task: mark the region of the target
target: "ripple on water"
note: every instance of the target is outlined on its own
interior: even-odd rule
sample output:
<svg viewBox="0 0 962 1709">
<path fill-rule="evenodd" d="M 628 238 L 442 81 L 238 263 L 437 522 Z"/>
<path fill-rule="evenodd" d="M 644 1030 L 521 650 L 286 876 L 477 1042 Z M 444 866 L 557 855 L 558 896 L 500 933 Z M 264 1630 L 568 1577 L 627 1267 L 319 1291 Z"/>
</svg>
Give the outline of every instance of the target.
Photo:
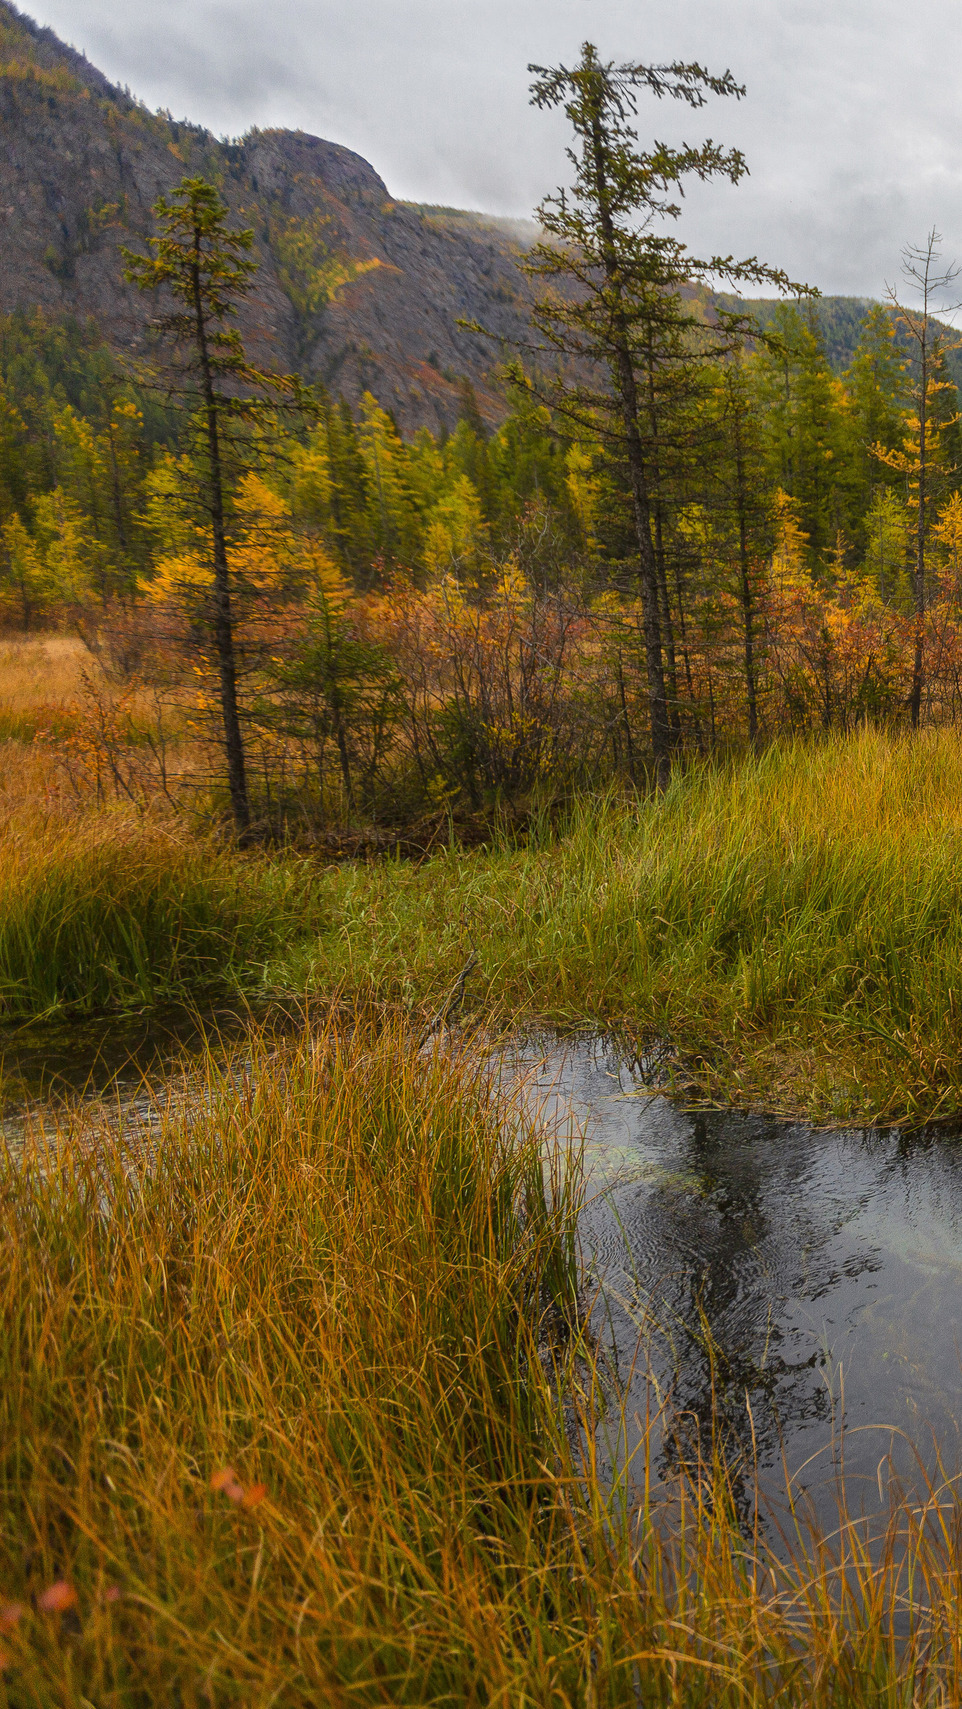
<svg viewBox="0 0 962 1709">
<path fill-rule="evenodd" d="M 962 1473 L 962 1142 L 946 1132 L 822 1131 L 745 1112 L 688 1110 L 650 1092 L 638 1067 L 612 1042 L 593 1037 L 531 1040 L 517 1055 L 529 1091 L 548 1123 L 574 1124 L 584 1137 L 586 1200 L 580 1224 L 583 1253 L 596 1295 L 593 1317 L 619 1371 L 629 1417 L 646 1418 L 653 1381 L 690 1444 L 697 1424 L 705 1442 L 713 1414 L 721 1420 L 731 1454 L 757 1455 L 762 1485 L 774 1500 L 783 1494 L 783 1464 L 788 1466 L 828 1521 L 835 1512 L 833 1460 L 845 1420 L 845 1487 L 853 1507 L 878 1505 L 878 1465 L 889 1450 L 900 1476 L 917 1474 L 915 1455 L 933 1476 L 939 1454 L 946 1473 Z M 666 1435 L 660 1442 L 663 1470 L 677 1453 Z M 633 1433 L 610 1448 L 618 1458 L 638 1439 Z"/>
</svg>

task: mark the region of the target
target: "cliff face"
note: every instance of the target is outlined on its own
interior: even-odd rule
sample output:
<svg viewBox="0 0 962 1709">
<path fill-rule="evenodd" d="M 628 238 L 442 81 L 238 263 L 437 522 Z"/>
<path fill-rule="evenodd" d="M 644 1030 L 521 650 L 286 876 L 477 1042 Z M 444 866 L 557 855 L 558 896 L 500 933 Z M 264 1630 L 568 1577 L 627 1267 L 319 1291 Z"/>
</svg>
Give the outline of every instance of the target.
<svg viewBox="0 0 962 1709">
<path fill-rule="evenodd" d="M 523 246 L 512 224 L 394 202 L 373 167 L 351 151 L 300 132 L 255 132 L 239 144 L 222 144 L 202 129 L 149 113 L 59 40 L 0 0 L 0 146 L 4 168 L 0 202 L 0 311 L 40 307 L 48 316 L 92 316 L 119 347 L 137 347 L 152 305 L 122 282 L 122 245 L 140 246 L 153 228 L 152 205 L 191 171 L 217 182 L 236 222 L 255 229 L 260 270 L 241 322 L 252 356 L 266 365 L 295 369 L 356 401 L 365 388 L 374 392 L 406 429 L 454 422 L 460 410 L 464 378 L 473 382 L 482 413 L 495 421 L 505 408 L 489 376 L 498 348 L 458 327 L 459 318 L 479 321 L 501 338 L 525 337 L 529 291 L 518 265 Z"/>
</svg>

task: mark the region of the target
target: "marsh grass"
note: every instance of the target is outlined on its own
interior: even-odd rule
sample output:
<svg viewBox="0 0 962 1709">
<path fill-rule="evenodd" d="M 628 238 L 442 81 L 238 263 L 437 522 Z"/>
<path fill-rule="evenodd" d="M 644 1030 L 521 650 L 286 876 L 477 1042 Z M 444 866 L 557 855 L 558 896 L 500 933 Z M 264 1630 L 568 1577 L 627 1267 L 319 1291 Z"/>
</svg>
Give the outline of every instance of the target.
<svg viewBox="0 0 962 1709">
<path fill-rule="evenodd" d="M 332 872 L 323 881 L 328 926 L 307 959 L 291 958 L 294 982 L 331 983 L 415 1003 L 453 974 L 474 944 L 487 982 L 483 1000 L 511 1016 L 619 1028 L 637 1039 L 665 1038 L 675 1047 L 680 1084 L 715 1100 L 742 1101 L 825 1120 L 919 1120 L 962 1110 L 962 744 L 954 731 L 927 732 L 908 740 L 865 731 L 832 741 L 785 743 L 748 758 L 679 770 L 665 795 L 632 802 L 575 803 L 564 826 L 512 849 L 445 852 L 417 867 L 396 862 Z"/>
<path fill-rule="evenodd" d="M 953 1485 L 899 1505 L 874 1546 L 843 1512 L 834 1539 L 799 1526 L 779 1554 L 735 1525 L 721 1463 L 693 1466 L 662 1514 L 646 1498 L 642 1457 L 606 1488 L 592 1460 L 592 1428 L 602 1405 L 591 1348 L 572 1317 L 576 1180 L 562 1171 L 546 1185 L 539 1136 L 476 1065 L 444 1049 L 419 1054 L 402 1028 L 307 1037 L 283 1050 L 254 1042 L 245 1069 L 209 1066 L 206 1087 L 189 1123 L 172 1111 L 153 1146 L 92 1146 L 66 1131 L 2 1172 L 0 1390 L 0 1704 L 135 1709 L 185 1705 L 579 1705 L 944 1709 L 958 1701 L 962 1647 L 960 1511 Z"/>
<path fill-rule="evenodd" d="M 507 1133 L 497 1099 L 481 1077 L 441 1058 L 420 1062 L 408 1040 L 372 1035 L 304 1042 L 284 1055 L 255 1047 L 244 1086 L 211 1067 L 204 1110 L 189 1125 L 170 1120 L 149 1161 L 64 1146 L 53 1161 L 44 1149 L 2 1182 L 4 1350 L 0 1386 L 3 1452 L 1 1594 L 34 1610 L 46 1586 L 66 1581 L 80 1596 L 75 1627 L 30 1613 L 10 1634 L 12 1701 L 52 1701 L 66 1684 L 100 1704 L 217 1701 L 442 1701 L 458 1682 L 516 1676 L 535 1626 L 550 1630 L 550 1586 L 542 1582 L 538 1512 L 554 1485 L 542 1462 L 558 1456 L 558 1432 L 535 1351 L 543 1313 L 572 1295 L 571 1208 L 563 1191 L 549 1204 L 535 1135 Z M 529 1583 L 505 1621 L 506 1598 L 525 1573 Z"/>
<path fill-rule="evenodd" d="M 297 863 L 242 856 L 169 825 L 115 813 L 43 818 L 22 814 L 0 819 L 0 1019 L 10 1021 L 147 1008 L 259 987 L 267 960 L 306 927 L 311 918 L 310 892 L 304 869 Z"/>
</svg>

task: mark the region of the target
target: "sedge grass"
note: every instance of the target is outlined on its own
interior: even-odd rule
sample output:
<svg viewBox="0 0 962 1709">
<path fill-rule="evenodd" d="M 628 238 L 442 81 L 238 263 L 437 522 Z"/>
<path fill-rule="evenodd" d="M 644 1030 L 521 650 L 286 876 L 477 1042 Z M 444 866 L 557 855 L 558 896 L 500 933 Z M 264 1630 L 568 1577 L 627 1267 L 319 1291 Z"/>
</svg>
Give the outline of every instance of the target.
<svg viewBox="0 0 962 1709">
<path fill-rule="evenodd" d="M 70 817 L 11 816 L 0 823 L 0 1019 L 5 1021 L 149 1008 L 161 1003 L 195 1001 L 238 989 L 252 991 L 261 982 L 265 961 L 311 917 L 303 870 L 295 863 L 243 857 L 170 826 L 118 814 L 87 814 Z"/>
<path fill-rule="evenodd" d="M 477 1068 L 437 1051 L 426 1059 L 398 1029 L 304 1040 L 280 1055 L 254 1044 L 246 1075 L 214 1069 L 189 1124 L 172 1114 L 149 1156 L 70 1138 L 5 1167 L 0 1183 L 4 1333 L 0 1355 L 0 1703 L 21 1709 L 145 1709 L 149 1706 L 463 1705 L 702 1709 L 950 1709 L 962 1690 L 962 1509 L 951 1484 L 900 1506 L 873 1550 L 843 1511 L 834 1539 L 798 1531 L 787 1557 L 737 1530 L 719 1464 L 693 1468 L 664 1519 L 629 1496 L 628 1478 L 604 1490 L 591 1460 L 594 1373 L 587 1342 L 579 1350 L 588 1452 L 578 1455 L 563 1416 L 575 1374 L 561 1344 L 551 1377 L 538 1350 L 543 1313 L 571 1304 L 573 1196 L 564 1177 L 545 1192 L 538 1135 L 499 1100 Z"/>
<path fill-rule="evenodd" d="M 291 958 L 290 978 L 413 1002 L 429 999 L 476 947 L 487 982 L 484 1001 L 510 1016 L 622 1028 L 636 1037 L 661 1037 L 676 1046 L 688 1081 L 707 1096 L 830 1120 L 929 1118 L 962 1111 L 962 743 L 955 731 L 927 732 L 909 741 L 868 731 L 828 741 L 777 745 L 761 755 L 679 771 L 664 797 L 574 806 L 565 831 L 514 849 L 446 852 L 416 867 L 390 863 L 329 873 L 323 884 L 326 928 L 307 957 Z"/>
</svg>

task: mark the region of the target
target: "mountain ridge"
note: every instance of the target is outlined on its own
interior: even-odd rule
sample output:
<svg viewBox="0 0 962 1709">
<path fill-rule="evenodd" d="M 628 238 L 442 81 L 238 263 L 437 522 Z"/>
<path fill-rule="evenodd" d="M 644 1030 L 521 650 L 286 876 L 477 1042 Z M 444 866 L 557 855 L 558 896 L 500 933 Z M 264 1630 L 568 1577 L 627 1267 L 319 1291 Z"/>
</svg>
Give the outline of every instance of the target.
<svg viewBox="0 0 962 1709">
<path fill-rule="evenodd" d="M 321 381 L 356 406 L 364 391 L 373 392 L 405 432 L 452 427 L 463 411 L 469 384 L 483 419 L 494 426 L 507 410 L 494 370 L 500 338 L 508 348 L 529 338 L 532 288 L 520 264 L 539 232 L 535 223 L 438 205 L 397 200 L 372 164 L 351 149 L 301 131 L 256 128 L 237 140 L 218 139 L 201 125 L 151 111 L 45 26 L 0 0 L 0 142 L 7 170 L 0 196 L 0 312 L 38 309 L 51 318 L 92 318 L 117 348 L 135 352 L 143 342 L 152 305 L 122 281 L 122 245 L 143 245 L 153 229 L 152 207 L 191 170 L 216 182 L 236 222 L 253 228 L 259 271 L 239 322 L 256 361 Z M 824 296 L 813 302 L 830 364 L 839 373 L 850 363 L 869 298 Z M 764 321 L 775 309 L 775 299 L 738 300 Z M 962 352 L 948 352 L 948 370 L 962 386 Z M 485 325 L 496 343 L 466 330 L 461 321 Z"/>
<path fill-rule="evenodd" d="M 310 380 L 321 380 L 356 404 L 364 390 L 374 391 L 406 431 L 452 425 L 464 408 L 465 386 L 472 385 L 481 414 L 493 424 L 506 408 L 491 371 L 498 349 L 457 323 L 479 321 L 507 343 L 526 337 L 531 292 L 519 265 L 524 250 L 509 221 L 394 200 L 376 169 L 358 153 L 301 131 L 253 130 L 238 141 L 219 140 L 201 126 L 150 111 L 49 30 L 0 0 L 0 141 L 7 171 L 0 199 L 0 312 L 39 308 L 50 317 L 91 317 L 122 350 L 142 343 L 151 306 L 122 281 L 121 246 L 145 242 L 153 228 L 152 206 L 188 172 L 201 172 L 217 184 L 236 222 L 253 227 L 260 269 L 240 322 L 256 359 L 276 368 L 295 368 Z"/>
</svg>

